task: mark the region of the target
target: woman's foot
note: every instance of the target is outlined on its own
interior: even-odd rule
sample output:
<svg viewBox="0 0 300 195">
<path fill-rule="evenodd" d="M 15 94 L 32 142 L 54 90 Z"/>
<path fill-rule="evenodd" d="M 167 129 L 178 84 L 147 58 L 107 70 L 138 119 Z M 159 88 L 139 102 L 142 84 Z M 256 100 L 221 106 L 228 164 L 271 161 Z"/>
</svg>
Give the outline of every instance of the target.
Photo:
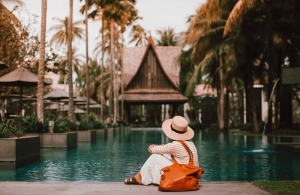
<svg viewBox="0 0 300 195">
<path fill-rule="evenodd" d="M 124 184 L 129 185 L 140 185 L 142 184 L 138 181 L 137 180 L 135 177 L 136 176 L 129 178 L 128 178 L 124 180 Z"/>
</svg>

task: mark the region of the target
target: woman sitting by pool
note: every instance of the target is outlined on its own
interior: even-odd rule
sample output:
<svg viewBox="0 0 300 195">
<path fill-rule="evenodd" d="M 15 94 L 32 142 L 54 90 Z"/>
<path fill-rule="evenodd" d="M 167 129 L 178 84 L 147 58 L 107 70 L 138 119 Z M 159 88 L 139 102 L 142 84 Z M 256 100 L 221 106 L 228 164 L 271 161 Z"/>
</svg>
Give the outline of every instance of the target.
<svg viewBox="0 0 300 195">
<path fill-rule="evenodd" d="M 124 180 L 124 184 L 135 184 L 139 185 L 160 184 L 161 174 L 163 173 L 161 170 L 162 168 L 173 164 L 171 155 L 175 158 L 178 163 L 183 164 L 189 164 L 189 155 L 184 146 L 177 140 L 183 140 L 191 150 L 193 155 L 193 162 L 195 166 L 199 166 L 197 150 L 194 144 L 191 139 L 194 137 L 194 132 L 188 125 L 187 121 L 184 117 L 176 116 L 171 119 L 164 121 L 162 125 L 162 129 L 165 135 L 173 141 L 164 145 L 150 145 L 148 150 L 151 155 L 144 164 L 139 172 L 134 176 L 130 178 Z"/>
</svg>

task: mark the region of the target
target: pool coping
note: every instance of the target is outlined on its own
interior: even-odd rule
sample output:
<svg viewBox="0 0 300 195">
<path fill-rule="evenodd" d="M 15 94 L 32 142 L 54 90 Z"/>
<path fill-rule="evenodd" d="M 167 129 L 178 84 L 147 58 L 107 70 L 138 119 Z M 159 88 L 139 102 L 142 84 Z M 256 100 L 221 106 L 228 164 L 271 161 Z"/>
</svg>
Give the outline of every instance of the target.
<svg viewBox="0 0 300 195">
<path fill-rule="evenodd" d="M 164 193 L 159 191 L 157 186 L 125 185 L 121 182 L 0 182 L 0 190 L 2 194 L 10 195 L 11 194 L 35 195 L 46 194 L 68 195 L 81 194 L 97 194 L 122 195 L 145 194 L 149 194 L 154 195 Z M 193 194 L 212 195 L 268 195 L 271 194 L 255 186 L 249 182 L 200 182 L 201 186 L 198 191 L 194 191 L 184 192 L 184 194 L 188 194 L 193 195 Z M 177 194 L 183 194 L 181 191 Z"/>
</svg>

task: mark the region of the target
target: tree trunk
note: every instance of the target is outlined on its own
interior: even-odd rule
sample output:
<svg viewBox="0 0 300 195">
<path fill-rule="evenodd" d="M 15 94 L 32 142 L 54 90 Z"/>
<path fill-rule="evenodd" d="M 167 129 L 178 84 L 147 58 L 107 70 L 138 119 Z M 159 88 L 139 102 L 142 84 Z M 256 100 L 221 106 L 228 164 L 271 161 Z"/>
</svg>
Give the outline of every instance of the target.
<svg viewBox="0 0 300 195">
<path fill-rule="evenodd" d="M 110 85 L 109 102 L 109 117 L 113 117 L 114 119 L 114 112 L 113 114 L 114 109 L 113 104 L 113 96 L 114 88 L 113 83 L 114 79 L 114 58 L 113 39 L 113 23 L 111 20 L 110 29 Z"/>
<path fill-rule="evenodd" d="M 225 128 L 224 114 L 225 108 L 225 102 L 224 85 L 224 72 L 223 68 L 220 68 L 219 73 L 219 88 L 217 89 L 218 95 L 217 113 L 218 115 L 218 126 L 220 130 L 224 130 Z M 219 48 L 219 62 L 220 62 L 219 66 L 221 67 L 223 66 L 223 62 L 221 52 Z"/>
<path fill-rule="evenodd" d="M 118 78 L 117 71 L 118 73 L 118 68 L 114 62 L 113 65 L 113 87 L 114 91 L 113 95 L 114 101 L 114 123 L 116 123 L 119 118 L 119 111 L 118 106 L 119 108 L 118 101 L 118 91 L 119 87 Z M 115 54 L 114 52 L 113 59 L 115 62 Z M 115 36 L 114 32 L 115 34 L 116 32 L 114 30 L 113 36 Z M 113 45 L 114 50 L 112 51 L 115 52 L 115 47 Z M 113 44 L 115 44 L 115 40 L 114 39 Z M 114 26 L 113 27 L 114 29 Z M 117 57 L 116 58 L 117 60 Z"/>
<path fill-rule="evenodd" d="M 116 123 L 117 121 L 117 92 L 116 75 L 116 69 L 115 62 L 114 51 L 114 23 L 112 20 L 110 25 L 111 41 L 111 58 L 111 62 L 112 78 L 112 83 L 111 87 L 112 87 L 111 91 L 112 93 L 111 97 L 113 98 L 113 123 Z"/>
<path fill-rule="evenodd" d="M 225 101 L 224 104 L 224 128 L 227 129 L 228 129 L 229 125 L 229 113 L 232 113 L 230 109 L 229 99 L 230 101 L 229 95 L 229 91 L 230 91 L 228 86 L 227 85 L 226 94 L 224 96 L 225 99 L 223 100 Z"/>
<path fill-rule="evenodd" d="M 41 33 L 40 54 L 38 72 L 38 77 L 37 96 L 37 114 L 39 121 L 43 122 L 44 120 L 44 105 L 43 101 L 44 81 L 44 66 L 45 48 L 45 44 L 46 30 L 46 26 L 47 6 L 47 0 L 42 0 L 42 9 L 41 28 Z"/>
<path fill-rule="evenodd" d="M 102 27 L 101 31 L 102 41 L 102 47 L 101 51 L 102 53 L 101 66 L 100 70 L 101 68 L 101 82 L 100 89 L 101 93 L 100 98 L 101 105 L 100 110 L 100 121 L 102 122 L 104 121 L 103 116 L 104 102 L 105 98 L 104 91 L 103 82 L 104 66 L 104 60 L 105 50 L 104 33 L 104 17 L 102 17 Z M 104 9 L 102 9 L 102 14 L 104 11 Z"/>
<path fill-rule="evenodd" d="M 253 88 L 251 89 L 252 88 L 248 89 L 248 98 L 246 95 L 246 101 L 249 107 L 248 106 L 249 110 L 249 111 L 248 115 L 250 120 L 250 125 L 253 131 L 259 132 L 257 131 L 261 130 L 259 128 L 257 117 L 257 111 L 256 106 L 255 99 L 253 91 Z"/>
<path fill-rule="evenodd" d="M 88 10 L 88 0 L 85 0 L 85 17 L 86 33 L 86 41 L 85 39 L 86 43 L 86 107 L 87 105 L 86 110 L 86 118 L 88 121 L 89 113 L 89 96 L 90 98 L 89 91 L 89 61 L 88 44 L 88 12 L 87 14 Z"/>
<path fill-rule="evenodd" d="M 68 71 L 67 76 L 68 74 L 69 95 L 69 104 L 68 117 L 69 121 L 74 122 L 75 120 L 74 114 L 74 110 L 73 91 L 73 78 L 72 74 L 73 70 L 72 64 L 73 60 L 72 44 L 72 40 L 73 18 L 73 0 L 70 0 L 70 11 L 68 27 L 68 31 L 67 35 L 68 37 L 67 42 L 68 46 L 67 57 L 67 63 Z"/>
<path fill-rule="evenodd" d="M 124 121 L 124 98 L 123 94 L 124 92 L 123 77 L 123 57 L 124 41 L 124 35 L 122 32 L 122 38 L 121 53 L 121 61 L 120 59 L 121 65 L 121 93 L 122 97 L 121 102 L 121 120 Z"/>
<path fill-rule="evenodd" d="M 249 70 L 250 68 L 248 64 L 247 66 L 248 71 L 246 71 L 246 75 L 244 79 L 245 85 L 246 103 L 247 117 L 248 119 L 252 130 L 257 132 L 258 130 L 259 132 L 259 127 L 257 118 L 256 101 L 254 96 L 253 85 L 252 75 L 252 71 Z"/>
<path fill-rule="evenodd" d="M 292 91 L 291 86 L 287 85 L 281 85 L 280 88 L 280 127 L 284 127 L 282 128 L 288 127 L 293 124 L 293 118 L 292 99 Z"/>
</svg>

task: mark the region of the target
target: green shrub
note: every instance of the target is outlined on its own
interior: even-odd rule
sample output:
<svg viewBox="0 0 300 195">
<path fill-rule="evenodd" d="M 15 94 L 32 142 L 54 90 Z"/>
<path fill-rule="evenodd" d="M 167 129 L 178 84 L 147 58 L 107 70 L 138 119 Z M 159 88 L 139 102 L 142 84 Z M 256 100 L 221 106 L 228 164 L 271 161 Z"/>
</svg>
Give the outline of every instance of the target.
<svg viewBox="0 0 300 195">
<path fill-rule="evenodd" d="M 211 124 L 204 130 L 219 130 L 219 128 L 218 124 L 213 124 L 215 123 Z"/>
<path fill-rule="evenodd" d="M 251 129 L 251 128 L 250 124 L 246 123 L 247 124 L 239 124 L 238 127 L 241 131 L 250 131 Z"/>
<path fill-rule="evenodd" d="M 90 115 L 87 121 L 86 115 L 81 115 L 80 120 L 78 126 L 78 130 L 81 131 L 79 130 L 84 130 L 93 129 L 94 117 L 94 115 Z"/>
<path fill-rule="evenodd" d="M 19 136 L 21 136 L 25 134 L 25 130 L 22 126 L 21 123 L 17 122 L 14 120 L 8 120 L 10 121 L 6 121 L 1 124 L 0 125 L 0 138 L 21 137 Z"/>
<path fill-rule="evenodd" d="M 79 130 L 84 130 L 93 129 L 93 123 L 86 120 L 82 120 L 79 122 L 78 129 Z"/>
<path fill-rule="evenodd" d="M 22 117 L 21 124 L 25 130 L 25 133 L 42 133 L 47 132 L 47 129 L 45 129 L 44 125 L 45 124 L 39 121 L 37 116 L 35 115 L 29 115 L 31 116 L 27 116 L 23 118 Z"/>
<path fill-rule="evenodd" d="M 118 126 L 122 127 L 127 126 L 129 125 L 125 122 L 126 121 L 120 120 L 118 121 L 117 122 Z"/>
<path fill-rule="evenodd" d="M 47 117 L 45 120 L 44 118 L 43 128 L 43 132 L 49 132 L 49 120 Z"/>
<path fill-rule="evenodd" d="M 207 128 L 207 126 L 197 121 L 198 122 L 192 122 L 188 125 L 194 130 L 202 130 Z"/>
<path fill-rule="evenodd" d="M 109 128 L 118 127 L 118 123 L 114 123 L 110 122 L 105 124 L 107 125 L 106 126 Z"/>
<path fill-rule="evenodd" d="M 66 118 L 59 118 L 54 121 L 54 133 L 61 133 L 70 131 L 76 129 L 76 124 L 71 122 Z"/>
<path fill-rule="evenodd" d="M 93 124 L 93 128 L 95 129 L 99 129 L 104 128 L 104 124 L 102 122 L 98 121 L 94 121 Z"/>
<path fill-rule="evenodd" d="M 96 115 L 92 113 L 91 115 L 90 113 L 88 120 L 86 119 L 86 115 L 82 115 L 80 118 L 80 120 L 78 126 L 78 130 L 84 130 L 93 129 L 97 129 L 104 128 L 103 122 L 102 124 L 99 120 L 98 122 Z"/>
</svg>

